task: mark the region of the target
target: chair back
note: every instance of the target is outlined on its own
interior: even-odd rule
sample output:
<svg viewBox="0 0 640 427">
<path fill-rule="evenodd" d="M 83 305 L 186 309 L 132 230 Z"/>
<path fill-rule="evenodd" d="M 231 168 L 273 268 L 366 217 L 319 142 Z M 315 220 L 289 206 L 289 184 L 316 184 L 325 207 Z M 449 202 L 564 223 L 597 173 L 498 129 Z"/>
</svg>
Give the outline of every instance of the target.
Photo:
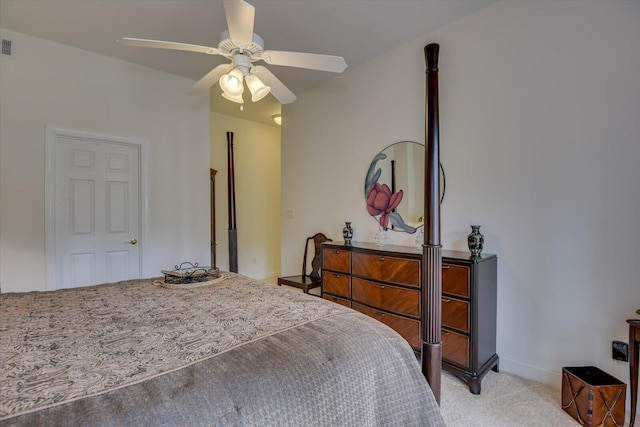
<svg viewBox="0 0 640 427">
<path fill-rule="evenodd" d="M 307 264 L 307 257 L 309 245 L 309 241 L 313 241 L 314 253 L 311 264 L 312 269 L 310 274 L 307 276 L 315 278 L 320 278 L 320 252 L 322 243 L 328 241 L 333 241 L 321 233 L 316 233 L 314 236 L 308 237 L 306 241 L 303 261 L 302 276 L 306 278 Z"/>
</svg>

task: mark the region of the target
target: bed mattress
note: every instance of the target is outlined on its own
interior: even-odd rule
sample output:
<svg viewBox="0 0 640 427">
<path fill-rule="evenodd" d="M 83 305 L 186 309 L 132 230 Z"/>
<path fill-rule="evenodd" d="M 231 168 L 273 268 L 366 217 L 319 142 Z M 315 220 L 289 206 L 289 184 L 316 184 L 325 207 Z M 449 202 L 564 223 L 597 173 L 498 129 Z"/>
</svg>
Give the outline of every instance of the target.
<svg viewBox="0 0 640 427">
<path fill-rule="evenodd" d="M 149 279 L 46 292 L 0 294 L 0 425 L 305 425 L 444 425 L 432 394 L 409 345 L 390 328 L 355 311 L 312 296 L 232 273 L 224 273 L 227 279 L 202 287 L 164 287 Z"/>
</svg>

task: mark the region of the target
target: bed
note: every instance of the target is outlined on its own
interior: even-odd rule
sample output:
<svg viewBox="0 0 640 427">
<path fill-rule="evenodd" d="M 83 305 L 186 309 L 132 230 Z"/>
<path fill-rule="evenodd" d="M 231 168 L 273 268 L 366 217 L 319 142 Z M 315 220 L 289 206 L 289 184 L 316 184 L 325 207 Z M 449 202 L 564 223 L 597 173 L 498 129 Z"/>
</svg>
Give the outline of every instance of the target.
<svg viewBox="0 0 640 427">
<path fill-rule="evenodd" d="M 0 295 L 0 426 L 25 425 L 209 425 L 406 425 L 443 426 L 439 409 L 409 345 L 393 331 L 369 317 L 325 300 L 233 273 L 224 273 L 224 280 L 204 286 L 164 286 L 159 280 L 139 280 L 46 292 L 12 293 Z"/>
<path fill-rule="evenodd" d="M 441 363 L 441 267 L 439 177 L 438 85 L 438 44 L 426 45 L 427 87 L 425 114 L 425 236 L 423 247 L 423 281 L 421 366 L 407 342 L 390 328 L 360 313 L 325 300 L 228 272 L 224 280 L 204 286 L 170 287 L 149 279 L 54 291 L 0 294 L 0 426 L 46 426 L 59 425 L 126 426 L 270 425 L 445 426 L 439 411 Z"/>
</svg>

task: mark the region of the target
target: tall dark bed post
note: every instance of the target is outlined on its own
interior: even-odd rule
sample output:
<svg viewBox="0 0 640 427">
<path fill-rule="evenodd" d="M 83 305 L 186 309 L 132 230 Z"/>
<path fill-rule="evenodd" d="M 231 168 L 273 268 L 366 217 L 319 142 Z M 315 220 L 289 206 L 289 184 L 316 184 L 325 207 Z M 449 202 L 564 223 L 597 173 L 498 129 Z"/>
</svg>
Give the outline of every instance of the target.
<svg viewBox="0 0 640 427">
<path fill-rule="evenodd" d="M 236 223 L 235 200 L 234 160 L 233 153 L 233 132 L 227 132 L 228 154 L 228 208 L 229 228 L 228 232 L 229 240 L 229 271 L 238 273 L 238 258 L 237 235 Z"/>
<path fill-rule="evenodd" d="M 440 242 L 439 139 L 438 73 L 438 62 L 439 44 L 428 44 L 424 49 L 426 64 L 427 86 L 426 90 L 425 151 L 425 181 L 424 210 L 425 214 L 423 251 L 422 256 L 422 282 L 424 286 L 422 297 L 422 370 L 435 396 L 436 400 L 440 405 L 441 377 L 442 362 L 441 355 L 441 301 L 442 279 L 442 248 Z"/>
</svg>

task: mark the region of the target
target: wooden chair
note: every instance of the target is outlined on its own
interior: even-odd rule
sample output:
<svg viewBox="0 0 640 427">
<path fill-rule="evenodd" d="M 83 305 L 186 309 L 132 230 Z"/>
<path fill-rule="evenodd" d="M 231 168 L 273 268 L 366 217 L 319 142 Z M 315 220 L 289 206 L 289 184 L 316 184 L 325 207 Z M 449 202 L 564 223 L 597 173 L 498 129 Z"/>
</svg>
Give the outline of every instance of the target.
<svg viewBox="0 0 640 427">
<path fill-rule="evenodd" d="M 304 293 L 309 293 L 309 290 L 321 286 L 320 265 L 320 257 L 321 243 L 332 240 L 328 238 L 322 233 L 316 233 L 316 234 L 306 239 L 304 254 L 303 258 L 302 275 L 295 276 L 279 277 L 277 283 L 279 286 L 284 285 L 295 287 L 303 290 Z M 314 255 L 311 263 L 312 269 L 309 275 L 306 274 L 307 270 L 307 258 L 309 245 L 309 241 L 313 241 Z"/>
</svg>

